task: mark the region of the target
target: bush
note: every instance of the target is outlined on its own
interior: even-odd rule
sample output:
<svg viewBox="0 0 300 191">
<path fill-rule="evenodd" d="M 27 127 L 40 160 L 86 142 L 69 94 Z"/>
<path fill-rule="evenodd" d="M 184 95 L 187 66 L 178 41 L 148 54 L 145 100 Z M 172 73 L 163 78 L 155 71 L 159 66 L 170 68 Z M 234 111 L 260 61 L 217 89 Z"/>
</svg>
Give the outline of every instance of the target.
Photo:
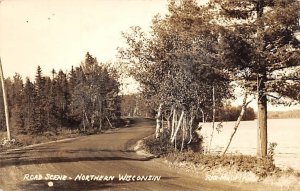
<svg viewBox="0 0 300 191">
<path fill-rule="evenodd" d="M 165 155 L 167 154 L 175 151 L 175 149 L 172 143 L 170 143 L 170 133 L 166 131 L 167 132 L 163 132 L 160 137 L 156 139 L 154 136 L 154 135 L 144 140 L 145 149 L 152 154 L 157 155 Z"/>
<path fill-rule="evenodd" d="M 176 148 L 175 146 L 175 142 L 173 145 L 170 141 L 170 132 L 166 130 L 162 133 L 160 137 L 156 139 L 154 135 L 144 140 L 145 149 L 152 154 L 157 155 L 166 155 L 170 153 L 176 152 L 181 149 L 182 143 L 182 136 L 180 131 L 178 134 L 176 144 Z M 194 134 L 190 144 L 186 144 L 189 140 L 186 139 L 184 144 L 183 151 L 187 151 L 190 150 L 195 152 L 197 151 L 201 151 L 202 149 L 201 144 L 201 140 L 195 135 Z"/>
</svg>

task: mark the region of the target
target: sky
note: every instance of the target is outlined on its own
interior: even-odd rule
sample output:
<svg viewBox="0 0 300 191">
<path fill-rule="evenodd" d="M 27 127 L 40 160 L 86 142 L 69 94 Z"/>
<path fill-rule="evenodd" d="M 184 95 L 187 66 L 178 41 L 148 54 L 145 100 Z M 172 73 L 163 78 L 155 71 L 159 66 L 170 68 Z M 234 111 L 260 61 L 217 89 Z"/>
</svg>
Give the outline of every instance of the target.
<svg viewBox="0 0 300 191">
<path fill-rule="evenodd" d="M 84 58 L 86 51 L 96 57 L 98 61 L 103 62 L 114 61 L 117 54 L 117 47 L 124 45 L 124 40 L 121 35 L 122 30 L 124 32 L 128 31 L 131 26 L 141 26 L 145 31 L 149 30 L 153 16 L 159 13 L 163 15 L 167 12 L 167 0 L 0 0 L 0 53 L 5 77 L 11 77 L 16 73 L 33 78 L 36 72 L 37 65 L 41 65 L 44 75 L 49 75 L 52 69 L 65 71 L 70 70 L 71 66 L 78 66 Z M 126 86 L 133 91 L 137 89 L 137 84 L 133 84 Z M 285 110 L 290 108 L 277 107 L 272 110 Z M 240 104 L 242 100 L 237 100 L 236 105 Z M 132 80 L 125 80 L 130 84 Z M 203 2 L 207 0 L 198 0 Z M 255 109 L 255 102 L 253 106 Z"/>
<path fill-rule="evenodd" d="M 49 74 L 52 69 L 57 69 L 69 70 L 72 65 L 78 66 L 88 51 L 101 62 L 113 61 L 117 53 L 116 48 L 124 43 L 121 34 L 122 31 L 128 31 L 131 26 L 139 25 L 146 30 L 149 29 L 153 16 L 158 13 L 165 13 L 167 10 L 167 1 L 159 0 L 2 0 L 0 7 L 0 53 L 2 60 L 5 76 L 13 76 L 15 72 L 19 73 L 23 76 L 34 76 L 37 66 L 41 66 L 45 74 Z"/>
</svg>

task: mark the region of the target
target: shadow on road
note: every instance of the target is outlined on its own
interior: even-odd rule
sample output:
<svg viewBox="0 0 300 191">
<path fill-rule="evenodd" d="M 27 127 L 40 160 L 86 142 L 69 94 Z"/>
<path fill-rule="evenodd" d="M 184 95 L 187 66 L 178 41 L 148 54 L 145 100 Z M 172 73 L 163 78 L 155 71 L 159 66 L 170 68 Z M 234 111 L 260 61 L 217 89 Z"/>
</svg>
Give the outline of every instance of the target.
<svg viewBox="0 0 300 191">
<path fill-rule="evenodd" d="M 130 183 L 149 183 L 149 181 L 145 181 L 141 182 L 137 181 L 120 181 L 117 177 L 112 181 L 107 181 L 109 182 L 101 181 L 89 181 L 91 182 L 83 181 L 76 181 L 72 180 L 60 181 L 53 181 L 53 186 L 49 187 L 51 186 L 48 185 L 49 181 L 43 180 L 30 181 L 23 184 L 19 185 L 20 190 L 33 190 L 50 191 L 54 191 L 52 190 L 59 191 L 67 191 L 65 190 L 80 191 L 95 190 L 110 189 L 114 188 L 116 189 L 120 186 L 124 184 L 124 185 Z M 161 177 L 161 181 L 171 179 L 175 179 L 179 177 Z M 155 182 L 158 183 L 159 185 L 159 182 Z"/>
<path fill-rule="evenodd" d="M 93 156 L 87 157 L 75 157 L 72 156 L 68 157 L 58 157 L 32 158 L 15 158 L 7 160 L 1 160 L 0 163 L 0 168 L 3 168 L 9 166 L 18 166 L 36 164 L 58 163 L 71 162 L 93 161 L 114 161 L 118 160 L 137 161 L 148 161 L 154 158 L 152 157 L 139 157 L 141 158 L 133 157 L 123 157 L 119 156 L 109 157 L 97 157 Z"/>
</svg>

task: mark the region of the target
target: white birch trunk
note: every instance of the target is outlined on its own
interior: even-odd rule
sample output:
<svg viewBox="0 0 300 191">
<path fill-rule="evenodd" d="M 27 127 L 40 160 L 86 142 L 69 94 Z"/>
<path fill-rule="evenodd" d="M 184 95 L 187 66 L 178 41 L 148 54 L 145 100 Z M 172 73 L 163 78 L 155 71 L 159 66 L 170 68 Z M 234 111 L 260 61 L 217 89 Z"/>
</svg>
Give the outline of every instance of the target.
<svg viewBox="0 0 300 191">
<path fill-rule="evenodd" d="M 243 101 L 243 103 L 242 108 L 239 116 L 235 124 L 232 132 L 226 147 L 225 148 L 222 153 L 222 155 L 225 155 L 229 147 L 236 132 L 238 128 L 243 116 L 244 116 L 245 111 L 248 105 L 252 100 L 251 100 L 247 102 L 247 97 L 248 95 L 246 91 Z"/>
<path fill-rule="evenodd" d="M 155 130 L 156 139 L 159 138 L 160 134 L 160 132 L 162 125 L 162 120 L 161 122 L 162 114 L 162 104 L 163 106 L 162 102 L 159 106 L 156 118 L 156 132 Z"/>
<path fill-rule="evenodd" d="M 108 117 L 106 115 L 106 118 L 109 124 L 111 129 L 113 129 L 113 127 Z"/>
<path fill-rule="evenodd" d="M 176 109 L 174 108 L 173 112 L 172 123 L 171 132 L 170 139 L 172 139 L 175 129 L 175 128 L 177 117 Z"/>
<path fill-rule="evenodd" d="M 183 151 L 185 139 L 187 134 L 186 131 L 187 133 L 186 129 L 187 123 L 187 117 L 185 116 L 183 120 L 182 131 L 182 138 L 181 149 L 181 153 Z"/>
<path fill-rule="evenodd" d="M 173 136 L 171 139 L 171 143 L 174 143 L 175 139 L 180 128 L 181 124 L 183 120 L 183 117 L 185 113 L 186 112 L 182 111 L 181 115 L 176 128 Z"/>
</svg>

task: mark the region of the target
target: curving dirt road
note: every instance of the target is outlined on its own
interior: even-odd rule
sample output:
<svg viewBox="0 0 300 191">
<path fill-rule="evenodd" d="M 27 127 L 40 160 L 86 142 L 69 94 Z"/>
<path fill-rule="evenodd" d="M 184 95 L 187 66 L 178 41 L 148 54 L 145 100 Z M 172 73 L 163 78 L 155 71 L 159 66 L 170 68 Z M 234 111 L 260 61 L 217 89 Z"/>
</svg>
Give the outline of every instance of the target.
<svg viewBox="0 0 300 191">
<path fill-rule="evenodd" d="M 138 155 L 133 151 L 133 145 L 139 140 L 153 133 L 154 129 L 153 121 L 144 119 L 136 119 L 136 123 L 130 127 L 118 129 L 114 131 L 102 134 L 82 137 L 75 139 L 29 147 L 0 154 L 0 191 L 34 190 L 41 191 L 53 190 L 66 191 L 107 190 L 176 190 L 180 191 L 187 190 L 253 190 L 258 190 L 261 188 L 255 185 L 233 184 L 217 182 L 209 182 L 205 181 L 199 177 L 167 167 L 159 159 Z M 127 180 L 119 179 L 119 175 L 123 177 L 127 174 Z M 266 190 L 265 187 L 260 190 Z M 129 177 L 131 175 L 136 177 Z"/>
</svg>

